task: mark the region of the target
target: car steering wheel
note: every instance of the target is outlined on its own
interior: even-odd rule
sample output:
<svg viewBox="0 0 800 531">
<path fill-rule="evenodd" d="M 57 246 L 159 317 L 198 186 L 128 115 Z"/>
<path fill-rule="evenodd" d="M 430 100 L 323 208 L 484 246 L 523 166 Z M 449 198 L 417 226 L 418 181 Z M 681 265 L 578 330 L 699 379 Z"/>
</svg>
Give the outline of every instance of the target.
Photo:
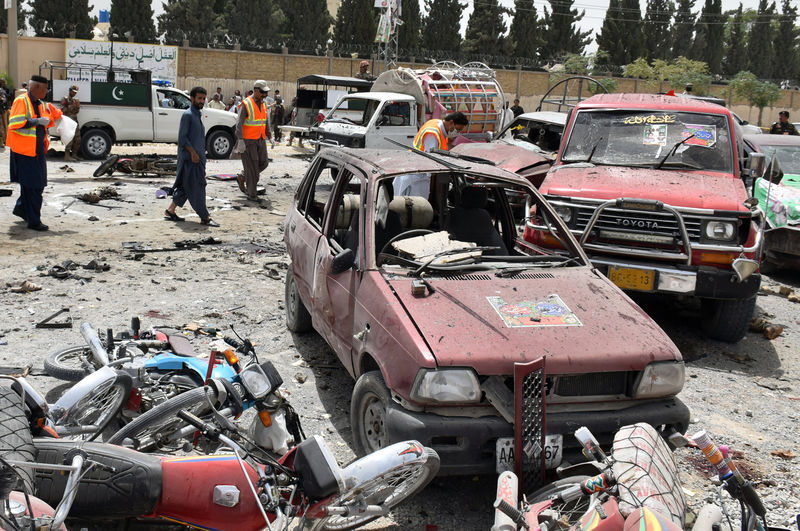
<svg viewBox="0 0 800 531">
<path fill-rule="evenodd" d="M 392 243 L 399 240 L 408 238 L 414 236 L 428 234 L 432 234 L 434 231 L 427 229 L 412 229 L 400 233 L 395 236 L 391 238 L 387 242 L 380 250 L 376 258 L 376 265 L 382 265 L 381 257 L 386 251 Z"/>
</svg>

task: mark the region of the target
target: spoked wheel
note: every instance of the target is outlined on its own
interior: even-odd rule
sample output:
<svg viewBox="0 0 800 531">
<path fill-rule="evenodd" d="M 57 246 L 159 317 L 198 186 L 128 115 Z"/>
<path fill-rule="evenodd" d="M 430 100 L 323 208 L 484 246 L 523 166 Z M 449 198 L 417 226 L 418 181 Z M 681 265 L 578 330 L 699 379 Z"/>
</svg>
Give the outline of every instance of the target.
<svg viewBox="0 0 800 531">
<path fill-rule="evenodd" d="M 339 496 L 330 503 L 329 507 L 357 507 L 367 505 L 377 505 L 389 510 L 422 489 L 433 479 L 439 468 L 439 456 L 433 449 L 420 447 L 423 451 L 422 458 L 399 466 L 353 487 Z M 377 518 L 375 515 L 356 515 L 349 516 L 330 515 L 322 519 L 313 521 L 312 530 L 345 530 L 359 527 Z"/>
<path fill-rule="evenodd" d="M 116 377 L 103 382 L 75 404 L 62 418 L 57 420 L 56 430 L 59 436 L 72 438 L 93 439 L 99 436 L 117 416 L 124 404 L 128 401 L 132 386 L 132 379 L 127 373 L 117 373 Z"/>
<path fill-rule="evenodd" d="M 213 403 L 216 398 L 214 391 L 205 387 L 200 387 L 178 395 L 162 403 L 138 417 L 109 438 L 107 442 L 131 447 L 139 451 L 153 451 L 157 450 L 170 451 L 181 447 L 183 442 L 177 433 L 188 425 L 176 415 L 182 409 L 201 417 L 210 411 L 211 407 L 205 393 L 210 393 L 209 399 Z"/>
<path fill-rule="evenodd" d="M 569 502 L 554 502 L 550 509 L 555 512 L 553 523 L 556 526 L 548 526 L 548 529 L 553 529 L 553 531 L 567 531 L 584 515 L 589 508 L 591 501 L 590 497 L 586 496 Z M 530 494 L 527 498 L 529 504 L 536 504 L 550 499 L 554 496 L 575 485 L 588 479 L 590 476 L 573 476 L 558 480 Z"/>
<path fill-rule="evenodd" d="M 46 359 L 44 363 L 44 370 L 52 377 L 67 381 L 79 381 L 99 367 L 90 348 L 84 345 L 79 346 L 73 346 L 51 353 Z"/>
</svg>

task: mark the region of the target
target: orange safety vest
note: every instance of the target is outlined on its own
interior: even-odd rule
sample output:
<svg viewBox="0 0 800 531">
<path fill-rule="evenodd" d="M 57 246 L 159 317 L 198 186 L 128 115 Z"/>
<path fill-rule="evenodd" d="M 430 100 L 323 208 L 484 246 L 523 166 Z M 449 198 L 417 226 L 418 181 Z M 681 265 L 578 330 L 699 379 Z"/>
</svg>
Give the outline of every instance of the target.
<svg viewBox="0 0 800 531">
<path fill-rule="evenodd" d="M 424 151 L 423 142 L 423 137 L 427 134 L 433 134 L 437 139 L 440 149 L 448 150 L 448 140 L 446 136 L 442 134 L 439 125 L 440 120 L 432 119 L 424 123 L 414 138 L 413 147 L 421 151 Z"/>
<path fill-rule="evenodd" d="M 18 154 L 32 157 L 36 156 L 36 126 L 24 127 L 28 120 L 37 118 L 28 92 L 15 98 L 10 111 L 6 145 L 14 152 Z M 62 112 L 49 103 L 42 101 L 41 116 L 51 118 L 48 127 L 53 126 L 55 121 L 62 117 Z M 46 132 L 44 139 L 45 154 L 49 148 L 49 136 Z"/>
<path fill-rule="evenodd" d="M 255 139 L 266 138 L 266 133 L 265 131 L 267 123 L 266 104 L 263 100 L 260 109 L 253 97 L 249 96 L 243 101 L 243 105 L 246 109 L 247 113 L 247 117 L 244 121 L 243 126 L 243 139 Z"/>
</svg>

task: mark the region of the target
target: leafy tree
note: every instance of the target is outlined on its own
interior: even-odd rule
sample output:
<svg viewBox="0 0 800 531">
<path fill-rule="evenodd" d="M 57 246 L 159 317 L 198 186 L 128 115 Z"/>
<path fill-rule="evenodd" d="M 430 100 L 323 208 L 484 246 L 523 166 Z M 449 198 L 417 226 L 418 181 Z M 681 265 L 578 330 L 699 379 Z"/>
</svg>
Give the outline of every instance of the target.
<svg viewBox="0 0 800 531">
<path fill-rule="evenodd" d="M 726 38 L 725 55 L 725 59 L 723 63 L 723 73 L 729 76 L 732 76 L 746 68 L 747 62 L 746 33 L 743 18 L 743 8 L 741 2 L 738 8 L 730 19 L 728 25 L 728 34 Z"/>
<path fill-rule="evenodd" d="M 243 49 L 257 50 L 274 47 L 279 35 L 279 29 L 284 25 L 285 17 L 281 9 L 274 0 L 230 0 L 225 13 L 225 25 L 230 36 L 239 42 Z"/>
<path fill-rule="evenodd" d="M 644 46 L 645 54 L 648 59 L 658 58 L 663 59 L 670 57 L 670 52 L 672 41 L 672 33 L 670 25 L 674 12 L 674 5 L 671 0 L 648 0 L 644 18 Z"/>
<path fill-rule="evenodd" d="M 773 1 L 770 5 L 767 0 L 760 0 L 757 19 L 751 25 L 748 37 L 748 48 L 749 66 L 748 71 L 761 79 L 771 79 L 774 73 L 775 51 L 773 45 L 773 35 L 771 29 L 771 25 L 775 15 L 775 5 Z"/>
<path fill-rule="evenodd" d="M 585 10 L 579 13 L 577 9 L 573 8 L 574 0 L 551 0 L 552 11 L 545 10 L 543 22 L 544 29 L 543 33 L 547 38 L 540 51 L 541 58 L 547 61 L 556 60 L 569 53 L 576 54 L 582 54 L 585 47 L 591 40 L 591 29 L 584 32 L 580 31 L 578 24 L 585 14 Z"/>
<path fill-rule="evenodd" d="M 532 59 L 537 57 L 539 48 L 544 42 L 534 0 L 515 0 L 514 15 L 509 34 L 509 39 L 513 48 L 514 55 L 519 58 L 528 58 Z"/>
<path fill-rule="evenodd" d="M 688 83 L 692 83 L 693 87 L 693 92 L 698 95 L 706 95 L 711 85 L 712 78 L 709 72 L 708 66 L 705 62 L 693 60 L 681 56 L 669 63 L 654 61 L 654 70 L 656 70 L 656 77 L 662 79 L 668 83 L 672 89 L 683 89 Z"/>
<path fill-rule="evenodd" d="M 29 23 L 37 36 L 57 37 L 68 38 L 73 30 L 76 38 L 92 39 L 92 30 L 97 21 L 88 15 L 94 7 L 88 5 L 88 0 L 31 0 Z"/>
<path fill-rule="evenodd" d="M 112 0 L 109 20 L 112 32 L 118 35 L 120 40 L 127 40 L 124 36 L 128 31 L 135 42 L 148 43 L 155 43 L 157 39 L 156 29 L 150 0 Z"/>
<path fill-rule="evenodd" d="M 601 32 L 597 37 L 598 51 L 603 53 L 598 56 L 598 64 L 608 67 L 619 67 L 632 61 L 642 53 L 643 36 L 641 30 L 641 19 L 638 0 L 611 0 L 602 27 Z"/>
<path fill-rule="evenodd" d="M 695 23 L 696 21 L 693 11 L 696 0 L 677 0 L 677 7 L 675 16 L 672 45 L 672 57 L 689 56 L 694 36 Z"/>
<path fill-rule="evenodd" d="M 422 19 L 418 0 L 402 0 L 402 12 L 401 16 L 402 24 L 398 30 L 398 45 L 400 49 L 412 52 L 416 52 L 420 47 L 421 39 Z"/>
<path fill-rule="evenodd" d="M 365 45 L 372 44 L 375 40 L 377 28 L 378 11 L 373 6 L 373 2 L 369 0 L 342 0 L 337 12 L 334 30 L 334 40 L 339 43 L 345 43 Z"/>
<path fill-rule="evenodd" d="M 769 82 L 762 82 L 752 73 L 748 71 L 742 71 L 737 74 L 735 78 L 731 81 L 730 86 L 736 95 L 747 100 L 751 106 L 755 106 L 759 108 L 758 125 L 761 126 L 763 111 L 764 108 L 771 105 L 779 100 L 781 96 L 781 92 L 779 86 Z"/>
<path fill-rule="evenodd" d="M 422 44 L 425 49 L 432 52 L 456 52 L 460 49 L 461 39 L 459 32 L 461 15 L 467 4 L 461 4 L 459 0 L 424 0 L 428 14 L 423 23 L 422 38 Z"/>
<path fill-rule="evenodd" d="M 648 64 L 647 60 L 643 57 L 639 57 L 633 62 L 623 66 L 623 76 L 629 78 L 644 80 L 644 84 L 650 88 L 654 88 L 656 85 L 656 72 L 654 67 Z"/>
<path fill-rule="evenodd" d="M 24 30 L 26 26 L 25 25 L 25 21 L 27 12 L 22 4 L 18 0 L 17 7 L 17 24 L 18 30 Z M 8 10 L 4 9 L 0 9 L 0 33 L 8 33 Z"/>
<path fill-rule="evenodd" d="M 219 34 L 219 25 L 221 16 L 214 12 L 214 4 L 204 0 L 165 0 L 163 7 L 165 12 L 158 16 L 158 32 L 164 36 L 164 44 L 181 45 L 185 39 L 189 41 L 190 46 L 205 46 Z"/>
<path fill-rule="evenodd" d="M 716 73 L 721 71 L 722 54 L 723 50 L 721 45 L 723 36 L 724 29 L 721 8 L 721 0 L 706 0 L 700 17 L 696 25 L 696 33 L 692 51 L 692 58 L 702 61 L 707 63 L 711 72 Z"/>
<path fill-rule="evenodd" d="M 331 25 L 334 19 L 329 15 L 326 0 L 284 0 L 281 4 L 281 9 L 285 16 L 284 35 L 290 39 L 323 43 L 327 42 Z"/>
<path fill-rule="evenodd" d="M 791 0 L 783 0 L 782 7 L 782 14 L 778 16 L 778 27 L 777 34 L 775 38 L 775 56 L 776 66 L 775 77 L 792 80 L 800 77 L 800 66 L 798 63 L 798 53 L 800 50 L 800 30 L 794 23 L 798 16 L 798 9 L 792 5 Z"/>
<path fill-rule="evenodd" d="M 495 53 L 502 48 L 503 36 L 507 29 L 502 16 L 508 11 L 499 5 L 498 0 L 483 0 L 474 4 L 474 9 L 469 19 L 462 47 L 466 53 L 484 53 L 488 52 Z"/>
</svg>

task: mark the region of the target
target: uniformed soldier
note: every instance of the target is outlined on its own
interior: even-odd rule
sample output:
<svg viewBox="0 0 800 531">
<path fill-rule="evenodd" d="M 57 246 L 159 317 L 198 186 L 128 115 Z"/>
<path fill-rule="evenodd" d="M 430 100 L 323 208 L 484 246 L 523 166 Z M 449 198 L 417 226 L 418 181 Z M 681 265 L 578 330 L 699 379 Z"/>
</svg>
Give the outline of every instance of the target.
<svg viewBox="0 0 800 531">
<path fill-rule="evenodd" d="M 770 129 L 770 134 L 795 135 L 800 135 L 800 133 L 796 128 L 789 120 L 789 112 L 784 110 L 779 112 L 779 121 L 773 123 Z"/>
<path fill-rule="evenodd" d="M 76 96 L 78 89 L 78 85 L 72 85 L 69 90 L 69 95 L 61 99 L 61 110 L 64 115 L 72 119 L 77 123 L 80 109 L 80 101 Z M 72 140 L 65 148 L 64 161 L 68 162 L 76 160 L 81 160 L 78 155 L 80 148 L 80 128 L 78 127 Z"/>
</svg>

